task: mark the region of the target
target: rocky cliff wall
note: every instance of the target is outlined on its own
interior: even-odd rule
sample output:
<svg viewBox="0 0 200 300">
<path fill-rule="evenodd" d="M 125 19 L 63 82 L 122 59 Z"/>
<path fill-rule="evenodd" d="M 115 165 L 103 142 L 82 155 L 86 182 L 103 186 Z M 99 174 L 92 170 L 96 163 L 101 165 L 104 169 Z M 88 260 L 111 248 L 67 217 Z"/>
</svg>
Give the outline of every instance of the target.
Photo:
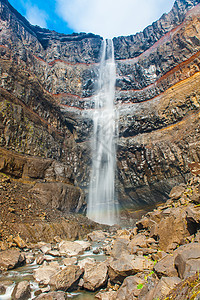
<svg viewBox="0 0 200 300">
<path fill-rule="evenodd" d="M 177 0 L 171 12 L 162 16 L 161 19 L 149 26 L 142 32 L 132 36 L 114 38 L 115 53 L 117 69 L 116 98 L 116 106 L 119 112 L 119 130 L 120 136 L 118 148 L 118 188 L 120 203 L 129 208 L 165 200 L 172 186 L 187 179 L 189 175 L 189 162 L 199 161 L 199 111 L 200 99 L 199 95 L 200 69 L 200 0 Z M 26 154 L 59 160 L 67 164 L 74 177 L 75 184 L 87 189 L 91 162 L 90 153 L 90 137 L 92 125 L 91 116 L 95 83 L 98 76 L 98 63 L 102 37 L 91 34 L 80 34 L 66 35 L 33 26 L 24 18 L 5 0 L 0 0 L 0 30 L 1 111 L 0 146 Z"/>
</svg>

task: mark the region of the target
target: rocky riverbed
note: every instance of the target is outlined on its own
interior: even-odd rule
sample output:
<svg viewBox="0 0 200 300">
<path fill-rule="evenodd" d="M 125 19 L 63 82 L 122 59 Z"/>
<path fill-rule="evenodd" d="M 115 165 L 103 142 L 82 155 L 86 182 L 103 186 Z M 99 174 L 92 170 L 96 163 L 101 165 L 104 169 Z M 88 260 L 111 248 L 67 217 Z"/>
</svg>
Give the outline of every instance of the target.
<svg viewBox="0 0 200 300">
<path fill-rule="evenodd" d="M 9 249 L 0 252 L 0 291 L 2 300 L 11 299 L 64 299 L 68 298 L 83 299 L 110 299 L 114 300 L 131 299 L 149 300 L 158 299 L 199 299 L 200 293 L 200 279 L 199 275 L 200 265 L 200 187 L 199 164 L 194 164 L 192 168 L 193 176 L 187 184 L 182 184 L 173 188 L 166 203 L 148 213 L 139 220 L 134 228 L 120 229 L 116 227 L 102 230 L 96 230 L 86 235 L 84 239 L 71 241 L 55 236 L 52 242 L 39 242 L 35 244 L 27 243 L 18 235 L 13 238 L 13 243 Z"/>
</svg>

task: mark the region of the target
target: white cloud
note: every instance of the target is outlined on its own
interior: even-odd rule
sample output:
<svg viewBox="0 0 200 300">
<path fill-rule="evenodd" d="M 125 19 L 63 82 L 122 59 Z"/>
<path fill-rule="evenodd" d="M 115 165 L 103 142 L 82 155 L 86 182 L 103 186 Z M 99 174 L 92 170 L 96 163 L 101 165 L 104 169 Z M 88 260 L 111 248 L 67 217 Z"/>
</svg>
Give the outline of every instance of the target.
<svg viewBox="0 0 200 300">
<path fill-rule="evenodd" d="M 155 21 L 164 13 L 169 11 L 172 7 L 174 0 L 102 0 L 56 0 L 57 4 L 57 12 L 68 24 L 72 29 L 78 32 L 91 32 L 106 37 L 110 37 L 133 34 L 144 29 L 148 25 Z"/>
<path fill-rule="evenodd" d="M 45 11 L 41 10 L 35 5 L 27 5 L 26 8 L 26 17 L 31 24 L 36 25 L 37 25 L 43 28 L 47 27 L 47 25 L 46 21 L 48 17 Z"/>
</svg>

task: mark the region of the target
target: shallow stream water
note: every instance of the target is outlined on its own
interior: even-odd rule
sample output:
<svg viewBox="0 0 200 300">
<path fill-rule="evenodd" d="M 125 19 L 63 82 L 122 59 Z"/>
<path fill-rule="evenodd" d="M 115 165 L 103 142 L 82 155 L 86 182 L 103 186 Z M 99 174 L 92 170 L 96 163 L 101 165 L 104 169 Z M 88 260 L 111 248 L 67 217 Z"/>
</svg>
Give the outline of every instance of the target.
<svg viewBox="0 0 200 300">
<path fill-rule="evenodd" d="M 31 290 L 32 291 L 30 299 L 34 299 L 36 297 L 35 294 L 36 291 L 40 290 L 39 284 L 34 281 L 33 274 L 34 270 L 40 267 L 41 266 L 36 263 L 36 259 L 32 264 L 27 264 L 24 266 L 17 268 L 13 270 L 7 271 L 0 274 L 0 283 L 4 281 L 12 281 L 13 283 L 7 288 L 6 293 L 5 295 L 0 295 L 0 300 L 10 300 L 13 291 L 16 283 L 26 280 L 30 282 Z M 107 256 L 101 250 L 99 254 L 95 254 L 94 255 L 93 250 L 102 246 L 104 244 L 102 243 L 93 242 L 92 245 L 91 250 L 87 251 L 86 251 L 81 255 L 78 256 L 78 261 L 80 261 L 86 258 L 95 258 L 96 261 L 102 261 L 106 260 Z M 68 297 L 72 298 L 73 299 L 86 300 L 95 299 L 95 293 L 91 292 L 84 291 L 80 290 L 82 291 L 76 291 L 71 293 L 67 293 Z M 64 257 L 59 257 L 54 260 L 55 261 L 60 261 L 60 262 L 66 257 L 62 256 Z M 65 267 L 64 264 L 63 267 Z"/>
</svg>

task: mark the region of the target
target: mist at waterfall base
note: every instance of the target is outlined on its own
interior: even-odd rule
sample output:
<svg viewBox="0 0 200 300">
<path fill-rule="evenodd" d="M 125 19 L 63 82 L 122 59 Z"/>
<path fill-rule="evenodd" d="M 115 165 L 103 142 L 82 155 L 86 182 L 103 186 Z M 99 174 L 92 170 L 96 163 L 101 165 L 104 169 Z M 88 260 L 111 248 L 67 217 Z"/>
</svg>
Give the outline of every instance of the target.
<svg viewBox="0 0 200 300">
<path fill-rule="evenodd" d="M 118 203 L 115 188 L 116 153 L 116 147 L 115 143 L 117 135 L 117 117 L 114 105 L 115 93 L 116 71 L 114 56 L 114 49 L 112 40 L 103 40 L 101 50 L 101 57 L 99 69 L 99 75 L 95 97 L 95 108 L 93 114 L 93 135 L 91 144 L 92 154 L 92 167 L 90 179 L 89 195 L 87 213 L 88 218 L 96 222 L 103 224 L 112 225 L 118 223 Z"/>
</svg>

